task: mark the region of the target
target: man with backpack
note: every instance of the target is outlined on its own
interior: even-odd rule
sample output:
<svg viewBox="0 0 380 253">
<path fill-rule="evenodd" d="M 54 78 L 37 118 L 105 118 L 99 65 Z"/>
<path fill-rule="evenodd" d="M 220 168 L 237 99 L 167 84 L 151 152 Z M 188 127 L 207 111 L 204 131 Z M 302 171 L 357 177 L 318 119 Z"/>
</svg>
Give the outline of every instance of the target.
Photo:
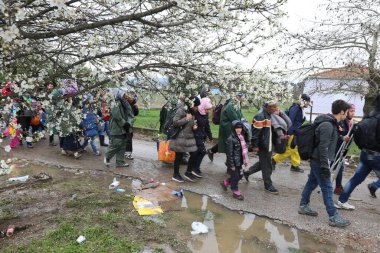
<svg viewBox="0 0 380 253">
<path fill-rule="evenodd" d="M 348 200 L 352 192 L 358 185 L 362 183 L 371 171 L 374 171 L 378 178 L 380 179 L 380 92 L 375 99 L 375 110 L 366 115 L 361 122 L 357 123 L 354 128 L 354 140 L 361 150 L 360 161 L 358 166 L 354 175 L 346 184 L 336 204 L 337 208 L 352 210 L 354 210 L 355 206 L 349 204 Z M 372 196 L 375 196 L 375 190 L 372 183 L 368 187 Z"/>
<path fill-rule="evenodd" d="M 261 170 L 264 183 L 265 190 L 270 193 L 274 194 L 278 194 L 278 190 L 273 186 L 271 178 L 272 170 L 272 161 L 271 163 L 272 152 L 274 148 L 273 138 L 272 123 L 271 119 L 273 114 L 278 111 L 278 107 L 277 102 L 271 101 L 265 103 L 262 109 L 254 116 L 253 123 L 251 142 L 254 153 L 258 153 L 259 161 L 249 168 L 249 170 L 244 172 L 244 176 L 247 181 L 250 175 L 257 172 Z"/>
<path fill-rule="evenodd" d="M 300 206 L 297 213 L 312 216 L 316 216 L 319 214 L 310 208 L 310 197 L 313 191 L 319 186 L 321 190 L 323 199 L 329 218 L 329 226 L 344 227 L 350 225 L 350 221 L 341 217 L 334 206 L 333 193 L 331 178 L 330 166 L 335 157 L 336 146 L 338 139 L 338 122 L 346 119 L 350 104 L 342 100 L 335 100 L 332 105 L 332 114 L 327 114 L 319 115 L 315 120 L 313 124 L 314 130 L 313 140 L 309 144 L 312 148 L 310 163 L 311 170 L 308 179 L 301 196 Z"/>
<path fill-rule="evenodd" d="M 293 103 L 288 111 L 288 115 L 292 123 L 291 127 L 288 130 L 288 135 L 290 135 L 288 144 L 285 152 L 281 154 L 277 154 L 274 156 L 272 161 L 274 165 L 282 161 L 290 156 L 291 160 L 291 166 L 290 170 L 294 172 L 299 172 L 303 173 L 305 171 L 299 167 L 301 161 L 296 144 L 296 139 L 294 138 L 298 131 L 298 128 L 304 123 L 305 119 L 303 110 L 309 107 L 310 103 L 310 97 L 306 94 L 302 94 L 300 103 Z"/>
</svg>

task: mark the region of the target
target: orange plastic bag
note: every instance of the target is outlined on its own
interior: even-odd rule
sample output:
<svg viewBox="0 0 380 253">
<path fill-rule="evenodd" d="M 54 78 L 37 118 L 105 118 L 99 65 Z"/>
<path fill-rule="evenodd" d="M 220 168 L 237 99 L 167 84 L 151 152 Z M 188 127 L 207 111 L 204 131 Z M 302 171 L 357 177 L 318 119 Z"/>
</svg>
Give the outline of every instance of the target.
<svg viewBox="0 0 380 253">
<path fill-rule="evenodd" d="M 168 162 L 174 162 L 175 158 L 175 152 L 169 149 L 169 147 L 170 141 L 161 141 L 159 142 L 158 155 L 158 159 L 159 161 Z"/>
</svg>

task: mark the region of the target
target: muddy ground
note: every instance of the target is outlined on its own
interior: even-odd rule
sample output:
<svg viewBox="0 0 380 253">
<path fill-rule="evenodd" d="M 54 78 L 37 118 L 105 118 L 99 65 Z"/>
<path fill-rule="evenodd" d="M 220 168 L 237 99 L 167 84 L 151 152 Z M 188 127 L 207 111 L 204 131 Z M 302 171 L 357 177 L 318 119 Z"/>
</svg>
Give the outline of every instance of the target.
<svg viewBox="0 0 380 253">
<path fill-rule="evenodd" d="M 0 176 L 0 230 L 5 230 L 11 223 L 17 227 L 14 236 L 0 239 L 0 250 L 6 252 L 37 252 L 29 249 L 42 249 L 51 246 L 49 240 L 57 242 L 52 244 L 59 248 L 74 247 L 75 251 L 60 251 L 64 252 L 83 252 L 93 251 L 102 252 L 102 240 L 112 244 L 113 236 L 127 238 L 123 245 L 115 244 L 115 252 L 138 252 L 144 250 L 148 252 L 197 252 L 197 244 L 189 233 L 192 219 L 205 220 L 206 213 L 199 208 L 193 208 L 191 217 L 187 222 L 181 221 L 182 217 L 180 199 L 170 194 L 171 190 L 179 187 L 207 196 L 212 202 L 219 203 L 229 209 L 269 218 L 277 224 L 285 224 L 285 229 L 296 229 L 307 232 L 302 235 L 303 240 L 312 242 L 303 249 L 310 252 L 340 252 L 341 248 L 348 252 L 378 252 L 380 237 L 379 227 L 380 205 L 378 200 L 370 197 L 365 184 L 374 179 L 373 175 L 354 191 L 350 203 L 356 205 L 357 211 L 341 211 L 343 216 L 351 219 L 352 225 L 344 229 L 329 227 L 321 196 L 317 191 L 313 194 L 312 205 L 319 213 L 318 217 L 308 217 L 297 215 L 297 209 L 301 191 L 306 180 L 309 169 L 305 163 L 303 174 L 289 172 L 289 163 L 279 164 L 272 178 L 280 193 L 277 197 L 263 191 L 261 174 L 253 175 L 249 183 L 242 181 L 239 186 L 245 197 L 243 202 L 232 199 L 230 193 L 223 192 L 218 183 L 225 177 L 224 156 L 217 154 L 212 164 L 206 156 L 202 165 L 205 177 L 195 183 L 187 183 L 179 185 L 170 181 L 172 171 L 171 166 L 157 161 L 156 143 L 139 135 L 134 141 L 135 159 L 127 169 L 104 168 L 101 157 L 91 155 L 90 148 L 79 161 L 69 156 L 61 156 L 59 148 L 49 146 L 44 142 L 36 144 L 34 149 L 20 148 L 11 152 L 8 158 L 19 158 L 14 163 L 15 167 L 11 175 Z M 131 187 L 133 177 L 148 181 L 152 178 L 166 184 L 155 189 L 148 189 L 138 193 L 160 203 L 165 211 L 158 222 L 143 218 L 134 211 L 132 204 L 134 193 Z M 52 180 L 32 179 L 25 183 L 17 183 L 5 182 L 8 177 L 20 175 L 38 175 L 42 170 L 52 176 Z M 242 241 L 259 241 L 255 247 L 262 248 L 261 252 L 282 252 L 269 240 L 261 240 L 259 235 Z M 115 175 L 119 179 L 126 192 L 120 193 L 107 189 Z M 75 241 L 81 232 L 87 232 L 90 236 L 86 245 L 80 251 Z M 346 171 L 344 182 L 354 173 L 352 168 Z M 61 237 L 51 232 L 65 230 Z M 108 237 L 104 238 L 96 231 L 103 231 Z M 240 252 L 255 252 L 240 247 Z M 127 251 L 116 250 L 122 245 Z M 251 157 L 251 163 L 256 162 L 256 157 Z M 242 222 L 239 217 L 235 222 Z"/>
</svg>

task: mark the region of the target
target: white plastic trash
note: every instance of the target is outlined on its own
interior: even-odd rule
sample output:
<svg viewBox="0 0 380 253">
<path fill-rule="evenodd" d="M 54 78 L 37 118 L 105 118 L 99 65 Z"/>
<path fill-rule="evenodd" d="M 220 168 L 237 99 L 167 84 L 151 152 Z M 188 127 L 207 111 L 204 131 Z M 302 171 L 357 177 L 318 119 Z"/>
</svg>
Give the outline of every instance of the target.
<svg viewBox="0 0 380 253">
<path fill-rule="evenodd" d="M 81 235 L 77 238 L 76 242 L 77 240 L 77 244 L 78 242 L 79 244 L 85 241 L 87 239 L 82 235 Z"/>
<path fill-rule="evenodd" d="M 192 232 L 191 230 L 191 234 L 194 235 L 205 233 L 208 233 L 208 227 L 202 223 L 200 222 L 193 222 L 191 226 L 193 230 Z"/>
<path fill-rule="evenodd" d="M 29 176 L 30 175 L 25 175 L 27 176 L 20 176 L 16 177 L 7 179 L 10 181 L 17 182 L 26 182 L 28 180 Z"/>
<path fill-rule="evenodd" d="M 117 188 L 120 184 L 120 182 L 115 179 L 117 178 L 114 178 L 113 181 L 109 186 L 110 191 L 112 189 L 113 189 Z"/>
</svg>

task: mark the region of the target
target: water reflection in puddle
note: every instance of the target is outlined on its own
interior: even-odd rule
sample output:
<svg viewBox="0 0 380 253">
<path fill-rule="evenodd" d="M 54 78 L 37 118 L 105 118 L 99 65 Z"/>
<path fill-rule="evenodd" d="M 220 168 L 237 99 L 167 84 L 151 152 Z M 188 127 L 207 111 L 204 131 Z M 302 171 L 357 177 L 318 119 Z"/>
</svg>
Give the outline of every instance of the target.
<svg viewBox="0 0 380 253">
<path fill-rule="evenodd" d="M 195 253 L 238 253 L 295 252 L 327 252 L 352 253 L 356 251 L 331 244 L 327 244 L 307 233 L 303 232 L 291 227 L 276 223 L 274 221 L 248 213 L 241 213 L 229 210 L 220 205 L 215 203 L 207 196 L 186 192 L 181 202 L 182 211 L 178 213 L 180 220 L 183 225 L 190 224 L 187 228 L 191 230 L 190 226 L 193 221 L 199 221 L 206 225 L 209 229 L 209 233 L 192 236 L 188 244 L 188 248 Z"/>
</svg>

